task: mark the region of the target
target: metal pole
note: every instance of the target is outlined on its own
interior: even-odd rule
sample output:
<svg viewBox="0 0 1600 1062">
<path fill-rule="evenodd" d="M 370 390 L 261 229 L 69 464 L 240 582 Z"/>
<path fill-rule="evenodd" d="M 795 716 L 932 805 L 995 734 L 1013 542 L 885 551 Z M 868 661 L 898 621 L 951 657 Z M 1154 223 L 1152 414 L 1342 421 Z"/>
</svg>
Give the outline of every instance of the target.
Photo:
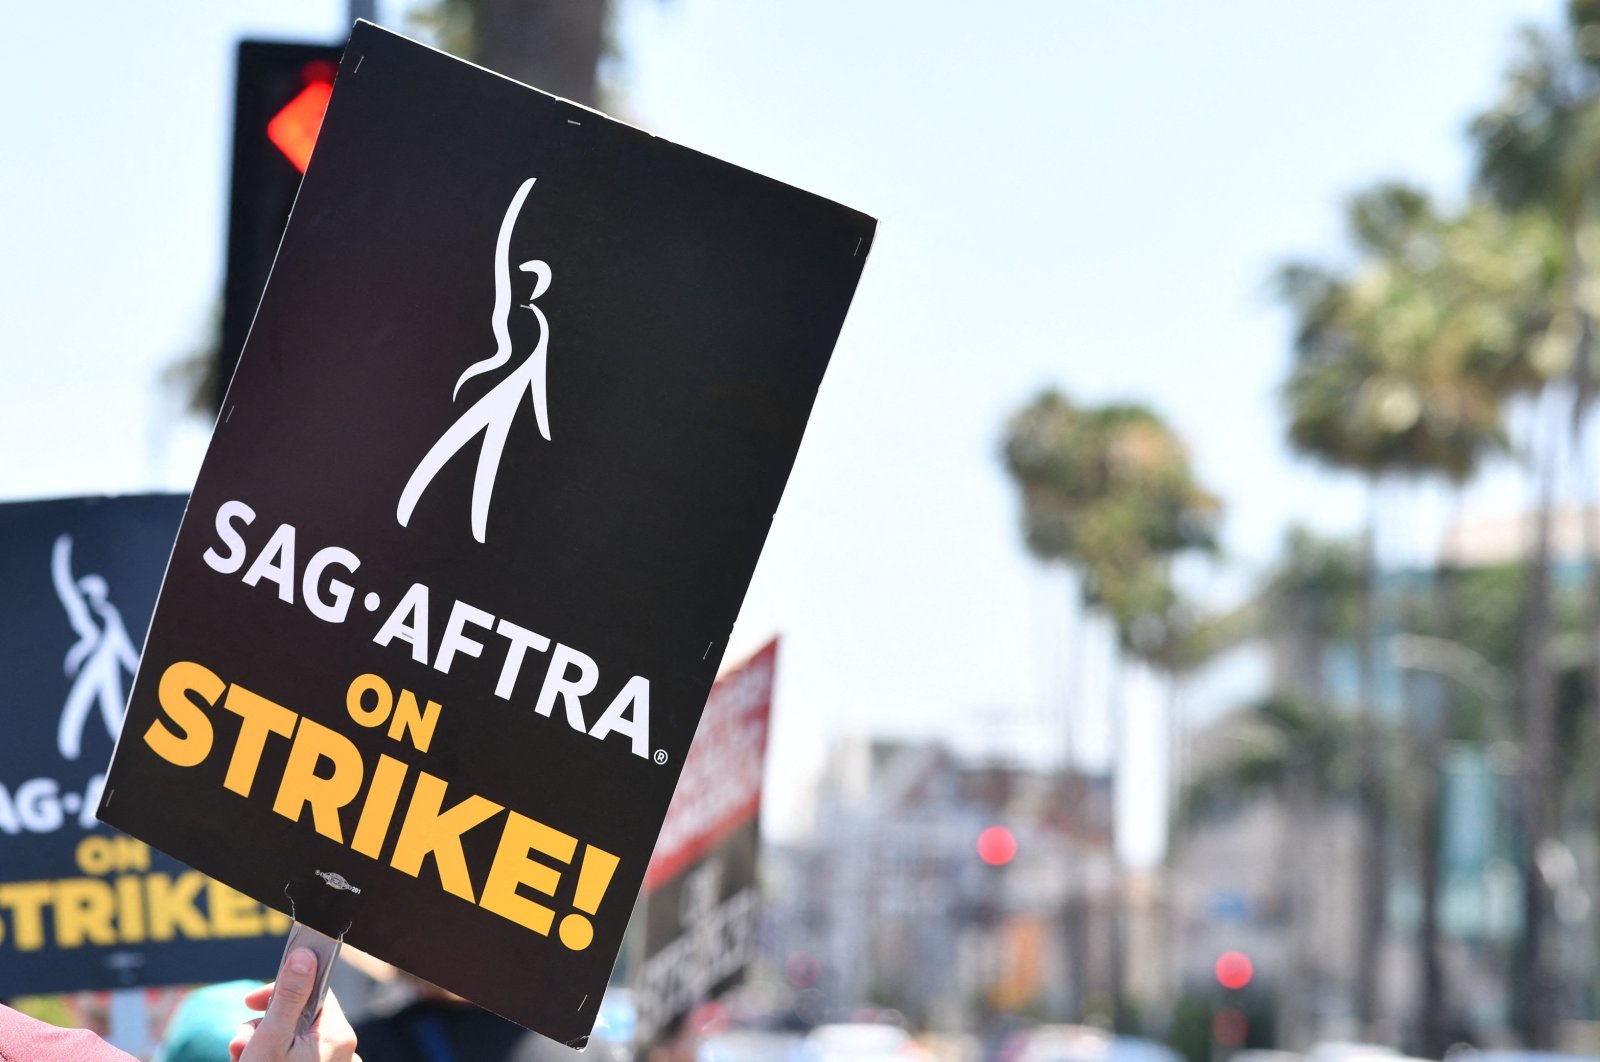
<svg viewBox="0 0 1600 1062">
<path fill-rule="evenodd" d="M 138 1058 L 146 1057 L 153 1046 L 149 1033 L 149 1021 L 145 993 L 141 987 L 111 990 L 108 1011 L 108 1040 L 114 1046 L 125 1052 Z"/>
</svg>

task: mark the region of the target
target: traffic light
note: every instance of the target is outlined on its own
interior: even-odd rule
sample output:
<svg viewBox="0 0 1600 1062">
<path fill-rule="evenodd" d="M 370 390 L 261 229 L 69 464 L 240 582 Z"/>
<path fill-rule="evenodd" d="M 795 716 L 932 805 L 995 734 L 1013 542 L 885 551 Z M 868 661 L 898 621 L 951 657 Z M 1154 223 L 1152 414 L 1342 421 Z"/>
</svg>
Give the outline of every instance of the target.
<svg viewBox="0 0 1600 1062">
<path fill-rule="evenodd" d="M 1240 951 L 1227 951 L 1220 955 L 1215 964 L 1214 973 L 1219 983 L 1223 988 L 1236 991 L 1245 988 L 1252 980 L 1254 971 L 1252 961 Z"/>
<path fill-rule="evenodd" d="M 1222 1003 L 1214 1014 L 1212 1029 L 1213 1038 L 1218 1046 L 1234 1049 L 1244 1045 L 1250 1033 L 1250 1023 L 1245 1011 L 1244 1000 L 1240 994 L 1252 982 L 1254 975 L 1253 963 L 1247 955 L 1237 950 L 1230 950 L 1220 954 L 1214 965 L 1214 976 L 1224 991 Z"/>
<path fill-rule="evenodd" d="M 342 50 L 340 46 L 252 41 L 243 41 L 238 46 L 227 264 L 215 404 L 220 407 L 261 296 L 329 98 Z"/>
<path fill-rule="evenodd" d="M 977 849 L 980 859 L 988 865 L 997 867 L 1009 864 L 1016 855 L 1018 846 L 1015 835 L 1007 827 L 997 825 L 986 828 L 980 833 L 977 843 Z"/>
</svg>

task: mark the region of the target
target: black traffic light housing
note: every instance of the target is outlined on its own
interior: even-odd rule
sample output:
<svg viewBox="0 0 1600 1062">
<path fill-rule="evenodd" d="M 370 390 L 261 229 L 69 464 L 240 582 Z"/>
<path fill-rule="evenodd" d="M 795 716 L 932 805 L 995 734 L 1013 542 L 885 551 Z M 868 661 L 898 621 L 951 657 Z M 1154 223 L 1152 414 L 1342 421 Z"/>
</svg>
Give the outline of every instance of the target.
<svg viewBox="0 0 1600 1062">
<path fill-rule="evenodd" d="M 269 133 L 269 126 L 299 99 L 302 108 L 321 94 L 314 91 L 308 99 L 300 99 L 310 86 L 331 85 L 342 53 L 342 46 L 242 40 L 238 47 L 228 244 L 221 333 L 214 404 L 220 408 L 273 263 L 303 172 Z"/>
</svg>

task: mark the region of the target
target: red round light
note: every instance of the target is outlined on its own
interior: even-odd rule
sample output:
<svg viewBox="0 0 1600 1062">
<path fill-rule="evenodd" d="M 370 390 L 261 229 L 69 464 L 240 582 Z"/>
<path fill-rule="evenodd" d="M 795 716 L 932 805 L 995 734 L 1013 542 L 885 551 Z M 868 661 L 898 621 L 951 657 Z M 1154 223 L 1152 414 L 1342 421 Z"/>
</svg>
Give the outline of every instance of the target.
<svg viewBox="0 0 1600 1062">
<path fill-rule="evenodd" d="M 1014 834 L 1007 828 L 1000 826 L 992 826 L 982 831 L 978 837 L 977 846 L 978 855 L 986 863 L 992 866 L 1001 866 L 1007 864 L 1015 857 L 1018 846 Z"/>
<path fill-rule="evenodd" d="M 1237 951 L 1228 951 L 1219 956 L 1215 965 L 1215 975 L 1218 981 L 1224 988 L 1236 990 L 1241 989 L 1249 984 L 1253 976 L 1253 965 L 1247 956 Z"/>
<path fill-rule="evenodd" d="M 310 159 L 332 91 L 331 82 L 312 82 L 290 101 L 269 121 L 266 130 L 268 138 L 298 170 L 304 173 Z"/>
</svg>

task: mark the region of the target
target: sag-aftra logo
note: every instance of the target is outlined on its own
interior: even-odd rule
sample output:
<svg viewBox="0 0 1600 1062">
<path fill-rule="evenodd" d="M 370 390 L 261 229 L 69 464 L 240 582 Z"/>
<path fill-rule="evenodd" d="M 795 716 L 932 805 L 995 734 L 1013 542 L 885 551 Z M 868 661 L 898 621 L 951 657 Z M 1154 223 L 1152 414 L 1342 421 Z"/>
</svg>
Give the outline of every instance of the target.
<svg viewBox="0 0 1600 1062">
<path fill-rule="evenodd" d="M 473 537 L 480 543 L 485 542 L 488 509 L 500 460 L 525 392 L 530 397 L 541 436 L 550 440 L 545 373 L 549 335 L 548 320 L 536 302 L 551 286 L 552 270 L 542 259 L 522 262 L 517 268 L 534 276 L 534 286 L 526 302 L 517 305 L 535 315 L 539 328 L 537 343 L 510 372 L 461 414 L 420 461 L 403 490 L 396 511 L 398 524 L 407 526 L 420 497 L 443 466 L 481 434 L 482 438 L 474 480 L 470 514 Z M 493 355 L 469 366 L 456 381 L 451 400 L 459 398 L 463 383 L 478 375 L 502 370 L 514 356 L 507 323 L 511 308 L 510 242 L 515 223 L 536 179 L 528 178 L 517 189 L 502 220 L 494 250 L 495 299 L 490 323 L 497 347 Z"/>
<path fill-rule="evenodd" d="M 68 684 L 56 728 L 56 747 L 63 761 L 79 761 L 87 728 L 93 719 L 102 723 L 108 737 L 115 740 L 121 728 L 124 708 L 123 673 L 132 674 L 138 658 L 119 611 L 112 601 L 107 579 L 93 572 L 75 575 L 72 569 L 72 536 L 64 533 L 54 538 L 49 561 L 52 582 L 67 622 L 75 638 L 64 654 L 62 666 Z M 10 784 L 0 783 L 0 834 L 53 833 L 75 819 L 84 830 L 95 827 L 93 810 L 98 801 L 104 776 L 96 772 L 81 791 L 47 775 Z"/>
</svg>

